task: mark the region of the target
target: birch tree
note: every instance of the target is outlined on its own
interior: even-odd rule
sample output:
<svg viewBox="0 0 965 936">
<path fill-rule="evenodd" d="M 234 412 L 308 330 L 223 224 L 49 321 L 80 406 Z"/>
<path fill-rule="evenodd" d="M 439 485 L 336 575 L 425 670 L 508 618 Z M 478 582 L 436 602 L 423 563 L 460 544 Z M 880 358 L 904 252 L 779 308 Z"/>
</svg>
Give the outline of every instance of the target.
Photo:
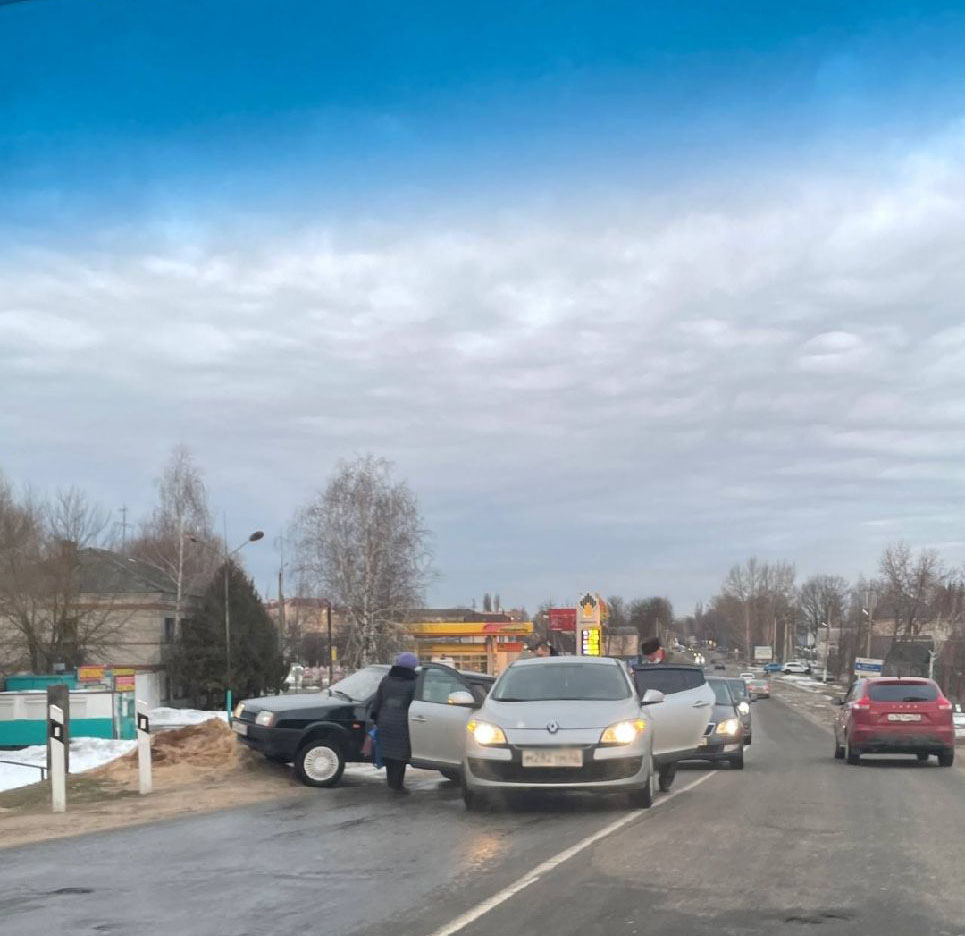
<svg viewBox="0 0 965 936">
<path fill-rule="evenodd" d="M 417 499 L 405 482 L 393 480 L 391 463 L 368 454 L 352 462 L 341 462 L 325 488 L 296 515 L 293 530 L 300 572 L 311 585 L 316 595 L 332 602 L 343 613 L 348 625 L 347 664 L 355 667 L 388 660 L 401 643 L 401 624 L 407 611 L 423 603 L 425 589 L 431 578 L 431 554 Z"/>
</svg>

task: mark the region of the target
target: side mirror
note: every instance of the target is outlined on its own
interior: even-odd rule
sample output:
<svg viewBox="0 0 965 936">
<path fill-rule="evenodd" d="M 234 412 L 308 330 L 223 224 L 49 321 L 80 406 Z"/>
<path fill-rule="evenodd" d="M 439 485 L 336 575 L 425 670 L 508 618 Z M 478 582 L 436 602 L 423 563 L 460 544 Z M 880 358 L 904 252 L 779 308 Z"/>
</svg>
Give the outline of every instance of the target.
<svg viewBox="0 0 965 936">
<path fill-rule="evenodd" d="M 665 699 L 665 695 L 657 689 L 648 689 L 644 694 L 641 701 L 641 705 L 646 705 L 663 702 Z"/>
<path fill-rule="evenodd" d="M 475 699 L 471 692 L 463 690 L 459 690 L 450 693 L 448 697 L 448 704 L 453 705 L 467 707 L 474 707 L 476 704 Z"/>
</svg>

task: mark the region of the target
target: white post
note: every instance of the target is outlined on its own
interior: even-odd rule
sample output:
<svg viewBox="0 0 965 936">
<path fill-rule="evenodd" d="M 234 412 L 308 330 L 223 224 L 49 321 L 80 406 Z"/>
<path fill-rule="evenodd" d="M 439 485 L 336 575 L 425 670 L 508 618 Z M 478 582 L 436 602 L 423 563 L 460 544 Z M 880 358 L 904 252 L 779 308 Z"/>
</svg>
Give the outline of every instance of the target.
<svg viewBox="0 0 965 936">
<path fill-rule="evenodd" d="M 137 701 L 136 706 L 138 757 L 139 779 L 139 791 L 142 796 L 152 792 L 152 768 L 148 710 L 147 702 Z"/>
<path fill-rule="evenodd" d="M 48 743 L 51 754 L 51 776 L 52 808 L 54 813 L 62 813 L 66 811 L 66 782 L 64 744 L 64 713 L 61 707 L 51 704 L 48 708 Z"/>
</svg>

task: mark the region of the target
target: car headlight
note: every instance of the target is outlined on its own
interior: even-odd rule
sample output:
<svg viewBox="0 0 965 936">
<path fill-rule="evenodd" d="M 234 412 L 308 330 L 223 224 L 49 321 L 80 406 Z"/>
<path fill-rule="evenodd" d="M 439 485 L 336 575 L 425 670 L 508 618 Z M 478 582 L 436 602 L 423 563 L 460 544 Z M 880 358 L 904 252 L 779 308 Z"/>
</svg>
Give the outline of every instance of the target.
<svg viewBox="0 0 965 936">
<path fill-rule="evenodd" d="M 718 723 L 716 730 L 716 734 L 725 735 L 736 735 L 740 730 L 741 726 L 739 720 L 735 718 L 731 718 Z"/>
<path fill-rule="evenodd" d="M 233 711 L 233 718 L 240 719 L 245 707 L 244 702 L 239 702 L 235 707 Z"/>
<path fill-rule="evenodd" d="M 600 744 L 626 745 L 631 743 L 646 729 L 646 722 L 640 719 L 618 722 L 606 728 L 601 737 Z"/>
<path fill-rule="evenodd" d="M 264 727 L 271 727 L 275 721 L 275 713 L 271 711 L 262 711 L 257 714 L 255 721 L 257 725 Z"/>
<path fill-rule="evenodd" d="M 747 701 L 741 701 L 738 705 L 738 709 L 741 714 L 748 714 L 750 711 L 750 707 Z"/>
<path fill-rule="evenodd" d="M 501 728 L 488 722 L 472 719 L 467 724 L 467 730 L 473 737 L 476 743 L 482 746 L 498 745 L 507 743 L 506 736 Z"/>
</svg>

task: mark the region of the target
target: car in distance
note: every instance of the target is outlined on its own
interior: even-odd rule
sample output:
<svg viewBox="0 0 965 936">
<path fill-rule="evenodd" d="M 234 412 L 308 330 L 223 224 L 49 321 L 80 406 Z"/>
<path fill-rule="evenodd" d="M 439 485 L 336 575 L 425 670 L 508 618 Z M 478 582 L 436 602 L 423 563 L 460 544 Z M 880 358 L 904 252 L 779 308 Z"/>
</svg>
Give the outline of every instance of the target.
<svg viewBox="0 0 965 936">
<path fill-rule="evenodd" d="M 307 785 L 317 787 L 336 786 L 347 763 L 371 760 L 362 753 L 370 712 L 378 686 L 389 670 L 389 665 L 371 665 L 356 672 L 319 693 L 286 694 L 245 700 L 236 707 L 230 726 L 244 744 L 275 762 L 293 763 L 297 776 Z M 495 678 L 480 673 L 464 672 L 437 663 L 423 664 L 417 671 L 414 700 L 408 713 L 413 766 L 438 770 L 449 779 L 460 780 L 466 721 L 474 708 L 480 706 Z"/>
<path fill-rule="evenodd" d="M 770 694 L 770 682 L 764 677 L 756 675 L 752 675 L 751 677 L 745 680 L 746 685 L 752 701 L 762 698 L 769 698 Z"/>
<path fill-rule="evenodd" d="M 882 677 L 857 680 L 843 699 L 834 700 L 839 707 L 834 723 L 834 755 L 836 759 L 846 759 L 849 764 L 858 764 L 861 754 L 914 753 L 922 763 L 935 754 L 941 767 L 951 767 L 954 761 L 955 739 L 951 703 L 933 680 L 922 678 L 899 678 Z"/>
<path fill-rule="evenodd" d="M 782 671 L 786 675 L 794 674 L 809 675 L 813 672 L 810 664 L 800 661 L 790 661 L 784 664 Z"/>
<path fill-rule="evenodd" d="M 592 657 L 548 657 L 523 659 L 513 662 L 501 675 L 480 708 L 470 718 L 464 728 L 463 798 L 467 809 L 477 809 L 495 794 L 527 790 L 588 791 L 626 794 L 636 808 L 650 807 L 657 783 L 653 752 L 654 728 L 648 710 L 665 704 L 659 692 L 640 698 L 625 666 L 615 659 Z"/>
<path fill-rule="evenodd" d="M 721 661 L 715 661 L 712 668 L 716 671 L 726 671 L 726 665 Z"/>
<path fill-rule="evenodd" d="M 772 673 L 783 672 L 785 664 L 777 662 L 767 662 L 762 668 L 762 672 L 765 674 Z"/>
<path fill-rule="evenodd" d="M 752 742 L 752 718 L 750 702 L 752 701 L 746 682 L 740 678 L 727 678 L 726 681 L 729 687 L 742 722 L 743 730 L 744 745 L 749 746 Z"/>
<path fill-rule="evenodd" d="M 687 760 L 696 760 L 714 762 L 725 762 L 735 769 L 742 770 L 744 766 L 743 748 L 744 744 L 743 725 L 736 703 L 726 679 L 714 677 L 707 680 L 715 695 L 715 701 L 703 735 L 699 742 L 697 751 Z"/>
</svg>

